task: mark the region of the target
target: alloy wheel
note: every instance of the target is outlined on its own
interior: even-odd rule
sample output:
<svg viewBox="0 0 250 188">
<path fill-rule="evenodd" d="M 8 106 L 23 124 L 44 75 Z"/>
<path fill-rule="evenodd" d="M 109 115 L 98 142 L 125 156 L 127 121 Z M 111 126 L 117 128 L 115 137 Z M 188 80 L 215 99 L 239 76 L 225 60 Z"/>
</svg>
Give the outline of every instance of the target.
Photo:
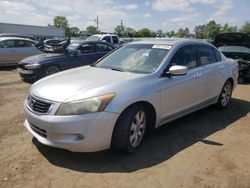
<svg viewBox="0 0 250 188">
<path fill-rule="evenodd" d="M 227 82 L 224 87 L 222 91 L 221 98 L 221 102 L 222 106 L 227 106 L 227 105 L 229 102 L 231 97 L 232 91 L 232 84 L 229 82 Z"/>
<path fill-rule="evenodd" d="M 136 113 L 133 118 L 132 123 L 130 130 L 129 140 L 132 147 L 136 148 L 140 143 L 144 135 L 145 130 L 146 126 L 146 116 L 145 112 L 141 111 L 140 111 Z"/>
</svg>

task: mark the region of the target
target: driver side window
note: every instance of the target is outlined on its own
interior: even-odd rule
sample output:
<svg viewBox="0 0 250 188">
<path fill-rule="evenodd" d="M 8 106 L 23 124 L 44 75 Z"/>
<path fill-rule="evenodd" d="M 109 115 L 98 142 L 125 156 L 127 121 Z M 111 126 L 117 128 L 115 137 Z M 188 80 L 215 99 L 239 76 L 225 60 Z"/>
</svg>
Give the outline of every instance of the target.
<svg viewBox="0 0 250 188">
<path fill-rule="evenodd" d="M 170 66 L 176 65 L 180 65 L 188 67 L 188 69 L 191 69 L 196 67 L 197 65 L 197 54 L 195 45 L 186 45 L 188 46 L 181 47 L 175 54 L 170 62 Z"/>
<path fill-rule="evenodd" d="M 91 53 L 92 51 L 92 44 L 85 44 L 81 45 L 78 49 L 78 50 L 80 53 L 81 54 Z"/>
</svg>

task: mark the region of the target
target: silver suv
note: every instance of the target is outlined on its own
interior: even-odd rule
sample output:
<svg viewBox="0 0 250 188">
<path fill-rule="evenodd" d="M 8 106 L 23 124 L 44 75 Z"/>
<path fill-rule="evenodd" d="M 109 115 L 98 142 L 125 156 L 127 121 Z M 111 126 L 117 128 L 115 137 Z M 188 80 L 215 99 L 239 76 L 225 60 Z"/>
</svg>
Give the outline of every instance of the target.
<svg viewBox="0 0 250 188">
<path fill-rule="evenodd" d="M 105 57 L 94 65 L 70 70 L 50 76 L 35 83 L 31 88 L 25 103 L 25 111 L 27 115 L 24 125 L 30 132 L 34 136 L 42 143 L 50 146 L 62 148 L 73 151 L 90 152 L 106 149 L 110 147 L 128 152 L 134 152 L 141 144 L 146 130 L 150 127 L 156 128 L 175 119 L 215 103 L 220 108 L 224 108 L 229 104 L 232 92 L 237 83 L 238 69 L 236 62 L 226 59 L 215 47 L 210 44 L 193 40 L 174 40 L 141 41 L 128 44 Z"/>
</svg>

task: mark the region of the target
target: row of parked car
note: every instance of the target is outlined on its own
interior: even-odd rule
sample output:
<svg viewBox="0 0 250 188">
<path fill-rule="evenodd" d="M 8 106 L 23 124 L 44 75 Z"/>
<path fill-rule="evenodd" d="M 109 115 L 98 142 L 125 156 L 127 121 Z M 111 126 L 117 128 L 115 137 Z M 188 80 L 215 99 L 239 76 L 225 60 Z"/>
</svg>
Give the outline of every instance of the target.
<svg viewBox="0 0 250 188">
<path fill-rule="evenodd" d="M 53 39 L 36 41 L 32 36 L 26 36 L 14 34 L 9 35 L 0 36 L 0 66 L 18 66 L 17 69 L 23 79 L 28 80 L 39 79 L 54 73 L 72 68 L 92 64 L 102 57 L 116 48 L 121 46 L 124 43 L 115 35 L 94 35 L 83 41 L 70 40 L 70 38 L 57 38 Z M 242 81 L 250 82 L 250 39 L 248 35 L 243 33 L 223 33 L 216 36 L 215 40 L 211 43 L 214 45 L 227 57 L 237 60 L 239 64 L 239 76 Z"/>
<path fill-rule="evenodd" d="M 22 78 L 26 80 L 40 79 L 41 78 L 55 73 L 61 71 L 86 65 L 90 65 L 108 53 L 114 50 L 116 46 L 102 40 L 99 40 L 96 35 L 84 41 L 80 40 L 60 39 L 54 39 L 43 41 L 35 41 L 29 38 L 24 37 L 10 36 L 0 37 L 0 66 L 11 66 L 13 65 L 18 67 L 17 70 Z M 112 42 L 116 36 L 111 36 Z M 105 36 L 106 38 L 109 36 Z"/>
</svg>

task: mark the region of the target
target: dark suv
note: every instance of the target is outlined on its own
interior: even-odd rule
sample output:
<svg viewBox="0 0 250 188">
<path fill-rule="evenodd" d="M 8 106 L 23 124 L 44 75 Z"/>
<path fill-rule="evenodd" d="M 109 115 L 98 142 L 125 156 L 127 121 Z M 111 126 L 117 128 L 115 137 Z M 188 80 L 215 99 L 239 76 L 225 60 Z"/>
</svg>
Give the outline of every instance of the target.
<svg viewBox="0 0 250 188">
<path fill-rule="evenodd" d="M 243 80 L 244 81 L 250 82 L 250 38 L 247 34 L 243 33 L 236 32 L 234 33 L 222 33 L 217 35 L 213 43 L 226 57 L 234 59 L 238 61 L 239 65 L 239 78 Z"/>
</svg>

